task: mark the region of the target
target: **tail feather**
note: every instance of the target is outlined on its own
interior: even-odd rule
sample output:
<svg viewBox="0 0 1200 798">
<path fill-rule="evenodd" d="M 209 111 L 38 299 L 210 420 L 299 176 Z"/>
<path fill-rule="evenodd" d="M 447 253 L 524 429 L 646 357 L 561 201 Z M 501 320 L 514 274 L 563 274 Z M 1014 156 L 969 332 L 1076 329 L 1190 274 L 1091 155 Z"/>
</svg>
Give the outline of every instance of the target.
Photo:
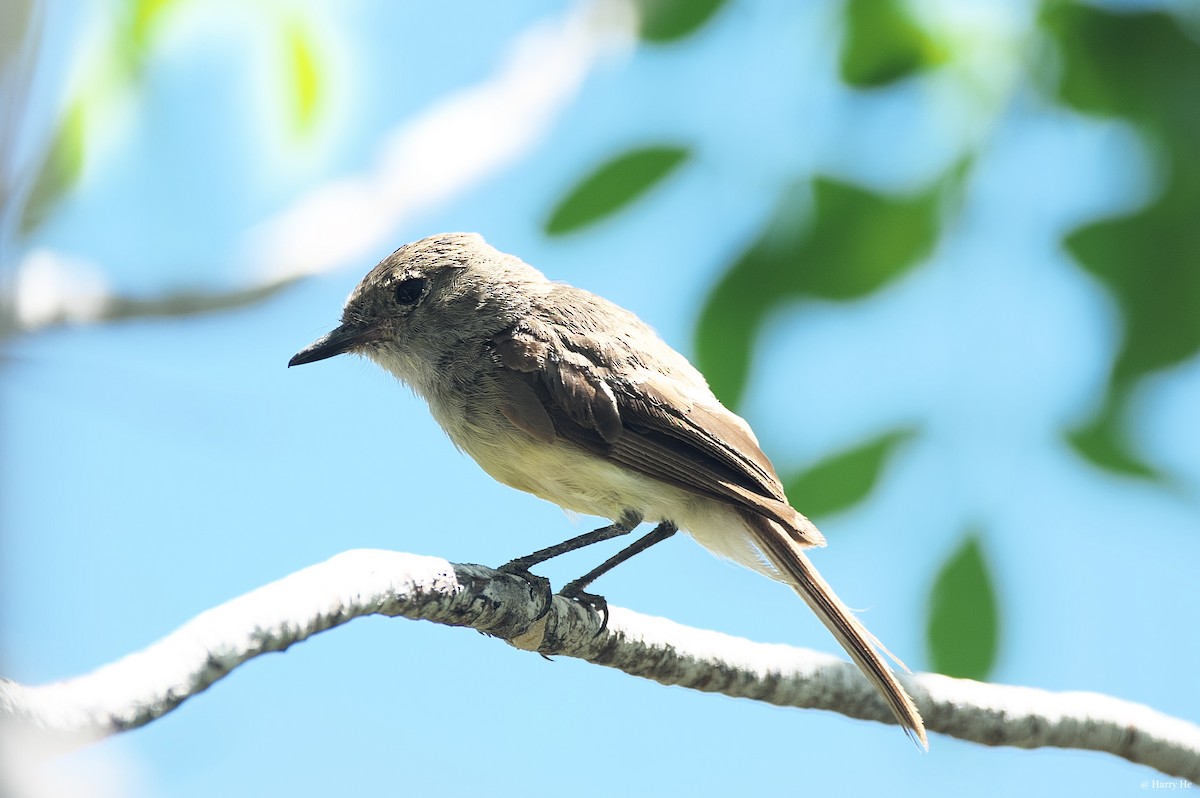
<svg viewBox="0 0 1200 798">
<path fill-rule="evenodd" d="M 835 637 L 880 693 L 907 734 L 924 748 L 929 749 L 923 721 L 914 703 L 877 649 L 881 650 L 907 672 L 907 667 L 888 651 L 837 596 L 811 563 L 798 544 L 772 521 L 752 513 L 746 513 L 746 520 L 762 553 L 779 572 L 782 578 L 799 594 Z"/>
</svg>

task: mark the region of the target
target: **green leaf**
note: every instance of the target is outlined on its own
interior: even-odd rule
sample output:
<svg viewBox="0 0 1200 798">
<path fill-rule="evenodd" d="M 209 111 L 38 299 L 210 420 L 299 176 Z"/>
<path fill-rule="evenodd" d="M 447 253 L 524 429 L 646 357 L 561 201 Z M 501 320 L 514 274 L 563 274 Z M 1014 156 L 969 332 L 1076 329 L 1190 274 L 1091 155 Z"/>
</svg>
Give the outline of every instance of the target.
<svg viewBox="0 0 1200 798">
<path fill-rule="evenodd" d="M 174 0 L 134 0 L 131 4 L 132 9 L 129 32 L 131 42 L 135 48 L 142 49 L 148 46 L 154 28 L 162 16 L 167 7 L 173 4 Z"/>
<path fill-rule="evenodd" d="M 22 213 L 20 228 L 23 234 L 27 234 L 41 224 L 52 209 L 77 182 L 83 170 L 85 147 L 85 116 L 82 102 L 76 102 L 67 111 L 61 119 L 53 142 L 46 153 Z"/>
<path fill-rule="evenodd" d="M 115 64 L 126 79 L 140 79 L 144 73 L 146 64 L 146 57 L 152 45 L 152 40 L 169 8 L 177 4 L 178 0 L 126 0 L 125 12 L 120 21 L 121 29 L 117 35 L 111 55 L 117 59 Z"/>
<path fill-rule="evenodd" d="M 940 198 L 961 181 L 961 165 L 957 164 L 927 190 L 911 196 L 884 195 L 827 178 L 818 178 L 811 186 L 795 184 L 784 195 L 756 241 L 737 259 L 709 295 L 701 312 L 697 334 L 697 360 L 716 394 L 728 405 L 735 408 L 745 388 L 753 346 L 767 315 L 779 305 L 803 297 L 842 300 L 858 299 L 882 288 L 914 267 L 929 253 L 940 232 Z"/>
<path fill-rule="evenodd" d="M 1127 13 L 1062 1 L 1048 3 L 1040 21 L 1059 47 L 1058 69 L 1041 76 L 1049 91 L 1062 102 L 1084 112 L 1127 119 L 1143 134 L 1162 182 L 1159 194 L 1140 210 L 1085 225 L 1066 236 L 1065 246 L 1081 267 L 1098 279 L 1114 296 L 1123 324 L 1123 338 L 1112 368 L 1104 412 L 1082 428 L 1067 434 L 1071 444 L 1093 463 L 1117 472 L 1142 476 L 1161 476 L 1130 450 L 1124 428 L 1126 396 L 1145 375 L 1176 365 L 1200 353 L 1200 225 L 1196 224 L 1200 198 L 1200 73 L 1200 41 L 1183 29 L 1175 16 L 1159 11 Z"/>
<path fill-rule="evenodd" d="M 790 269 L 808 234 L 808 212 L 811 206 L 809 186 L 805 183 L 795 183 L 785 192 L 758 238 L 733 264 L 709 294 L 701 311 L 696 334 L 696 364 L 704 374 L 715 394 L 729 407 L 737 407 L 748 377 L 752 350 L 763 322 L 779 297 L 773 288 L 778 275 Z"/>
<path fill-rule="evenodd" d="M 1131 451 L 1122 422 L 1126 402 L 1124 392 L 1110 392 L 1106 404 L 1095 417 L 1083 425 L 1067 433 L 1067 440 L 1077 453 L 1098 467 L 1130 477 L 1160 479 L 1162 474 Z"/>
<path fill-rule="evenodd" d="M 639 34 L 643 40 L 656 43 L 665 43 L 683 38 L 693 33 L 705 24 L 724 4 L 725 0 L 636 0 L 639 17 Z"/>
<path fill-rule="evenodd" d="M 679 167 L 689 156 L 688 149 L 672 146 L 652 146 L 623 153 L 602 165 L 578 183 L 556 207 L 545 224 L 545 232 L 549 235 L 563 235 L 589 226 L 615 213 L 641 196 Z"/>
<path fill-rule="evenodd" d="M 792 502 L 811 518 L 825 517 L 849 508 L 865 499 L 876 485 L 884 466 L 897 449 L 915 434 L 912 429 L 897 429 L 850 449 L 834 454 L 786 481 L 786 492 Z"/>
<path fill-rule="evenodd" d="M 847 83 L 864 89 L 886 85 L 942 63 L 946 60 L 946 53 L 911 17 L 902 0 L 849 0 L 846 7 L 845 38 L 841 53 L 841 77 Z"/>
<path fill-rule="evenodd" d="M 942 186 L 940 182 L 931 190 L 909 197 L 884 195 L 829 179 L 818 179 L 814 186 L 817 219 L 798 259 L 803 268 L 789 271 L 789 286 L 794 292 L 829 299 L 853 299 L 872 293 L 904 273 L 927 255 L 936 241 L 939 230 L 938 203 Z"/>
<path fill-rule="evenodd" d="M 1038 74 L 1045 89 L 1064 103 L 1085 112 L 1107 116 L 1122 116 L 1153 125 L 1161 135 L 1200 127 L 1200 109 L 1195 101 L 1195 89 L 1200 80 L 1200 43 L 1173 14 L 1163 11 L 1125 11 L 1105 9 L 1093 4 L 1055 0 L 1045 3 L 1039 24 L 1052 38 L 1060 55 L 1051 68 Z"/>
<path fill-rule="evenodd" d="M 1102 281 L 1115 297 L 1125 324 L 1124 337 L 1112 371 L 1112 384 L 1127 383 L 1146 374 L 1183 362 L 1200 350 L 1200 223 L 1200 156 L 1190 166 L 1195 175 L 1181 169 L 1173 172 L 1166 192 L 1150 206 L 1132 215 L 1106 220 L 1075 230 L 1065 241 L 1067 249 L 1084 268 Z M 1200 103 L 1200 84 L 1197 96 Z"/>
<path fill-rule="evenodd" d="M 314 126 L 319 108 L 321 96 L 321 79 L 315 49 L 305 30 L 298 25 L 289 25 L 286 31 L 286 43 L 291 90 L 293 122 L 295 130 L 302 134 L 310 132 Z"/>
<path fill-rule="evenodd" d="M 927 630 L 927 639 L 932 669 L 937 672 L 956 677 L 984 680 L 994 666 L 998 650 L 999 632 L 999 616 L 992 579 L 978 535 L 972 532 L 946 561 L 937 575 L 932 589 Z"/>
</svg>

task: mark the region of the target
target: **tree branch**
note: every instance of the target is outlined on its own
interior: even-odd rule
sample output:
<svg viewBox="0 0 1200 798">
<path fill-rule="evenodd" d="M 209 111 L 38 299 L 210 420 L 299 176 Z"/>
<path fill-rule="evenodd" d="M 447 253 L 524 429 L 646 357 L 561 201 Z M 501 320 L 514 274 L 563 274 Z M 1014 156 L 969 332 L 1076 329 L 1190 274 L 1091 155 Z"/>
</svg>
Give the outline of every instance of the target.
<svg viewBox="0 0 1200 798">
<path fill-rule="evenodd" d="M 378 550 L 353 550 L 286 577 L 201 614 L 152 646 L 81 677 L 41 686 L 26 686 L 0 679 L 0 718 L 8 731 L 39 736 L 59 751 L 148 723 L 216 682 L 242 663 L 269 651 L 281 651 L 312 635 L 364 615 L 379 614 L 474 628 L 527 650 L 575 657 L 663 683 L 788 706 L 832 710 L 852 717 L 893 723 L 888 709 L 852 664 L 826 654 L 786 646 L 761 644 L 613 607 L 608 630 L 598 635 L 599 616 L 583 606 L 556 596 L 543 618 L 544 598 L 524 580 L 482 566 L 452 564 L 442 559 Z M 932 731 L 984 744 L 1032 748 L 1045 746 L 1104 751 L 1174 776 L 1200 782 L 1200 727 L 1137 704 L 1094 693 L 1064 692 L 988 684 L 931 674 L 901 677 Z"/>
</svg>

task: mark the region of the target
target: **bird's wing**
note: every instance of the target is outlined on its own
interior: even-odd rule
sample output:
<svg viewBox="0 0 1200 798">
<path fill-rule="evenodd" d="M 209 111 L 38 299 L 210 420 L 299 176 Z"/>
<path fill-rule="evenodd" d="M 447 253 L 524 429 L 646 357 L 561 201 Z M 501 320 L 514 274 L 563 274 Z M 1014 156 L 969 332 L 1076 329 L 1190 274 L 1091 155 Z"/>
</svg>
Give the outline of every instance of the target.
<svg viewBox="0 0 1200 798">
<path fill-rule="evenodd" d="M 563 438 L 617 464 L 678 487 L 746 509 L 780 523 L 800 545 L 822 545 L 824 540 L 812 524 L 790 506 L 774 469 L 743 421 L 725 408 L 706 390 L 696 391 L 687 378 L 677 380 L 664 371 L 668 364 L 654 362 L 648 352 L 635 352 L 618 336 L 573 335 L 568 338 L 556 335 L 552 326 L 527 321 L 493 338 L 494 352 L 509 376 L 508 401 L 501 411 L 517 426 L 546 441 Z"/>
</svg>

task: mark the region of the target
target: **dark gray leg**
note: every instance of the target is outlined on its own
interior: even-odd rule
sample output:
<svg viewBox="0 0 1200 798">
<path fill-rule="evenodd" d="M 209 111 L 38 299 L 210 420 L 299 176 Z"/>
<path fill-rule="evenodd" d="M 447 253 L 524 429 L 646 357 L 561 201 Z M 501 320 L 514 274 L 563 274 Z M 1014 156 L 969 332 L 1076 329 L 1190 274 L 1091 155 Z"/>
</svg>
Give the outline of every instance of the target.
<svg viewBox="0 0 1200 798">
<path fill-rule="evenodd" d="M 567 584 L 559 594 L 571 598 L 581 595 L 586 588 L 599 577 L 636 555 L 646 550 L 652 546 L 669 538 L 677 532 L 677 528 L 671 522 L 662 522 L 649 533 L 636 541 L 581 577 Z"/>
<path fill-rule="evenodd" d="M 600 542 L 627 534 L 641 523 L 640 514 L 630 512 L 611 525 L 585 533 L 558 544 L 538 550 L 528 555 L 510 561 L 499 568 L 500 571 L 524 578 L 537 588 L 545 597 L 544 612 L 548 612 L 553 593 L 549 582 L 546 578 L 531 573 L 529 568 L 563 554 Z"/>
<path fill-rule="evenodd" d="M 526 573 L 530 567 L 566 553 L 600 542 L 627 534 L 641 523 L 641 515 L 629 513 L 613 524 L 583 534 L 558 544 L 538 550 L 528 555 L 510 561 L 498 569 L 510 573 Z"/>
<path fill-rule="evenodd" d="M 602 615 L 603 619 L 598 633 L 603 631 L 607 627 L 609 616 L 607 601 L 604 597 L 586 592 L 586 588 L 599 577 L 636 555 L 669 538 L 677 532 L 677 528 L 672 522 L 662 522 L 649 533 L 636 541 L 581 577 L 569 583 L 560 591 L 560 595 L 587 604 Z"/>
</svg>

